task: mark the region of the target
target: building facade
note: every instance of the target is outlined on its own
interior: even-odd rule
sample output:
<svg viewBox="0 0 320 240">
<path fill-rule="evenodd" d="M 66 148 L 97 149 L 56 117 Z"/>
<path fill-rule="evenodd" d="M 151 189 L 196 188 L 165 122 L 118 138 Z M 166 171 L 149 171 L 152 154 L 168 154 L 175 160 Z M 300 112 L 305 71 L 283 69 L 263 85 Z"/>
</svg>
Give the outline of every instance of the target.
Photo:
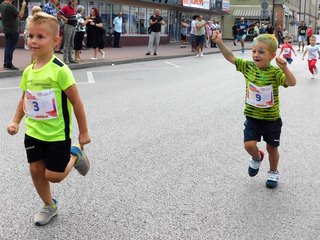
<svg viewBox="0 0 320 240">
<path fill-rule="evenodd" d="M 234 23 L 238 21 L 241 17 L 245 17 L 249 23 L 259 22 L 260 23 L 272 23 L 275 29 L 279 26 L 283 29 L 286 28 L 296 41 L 297 37 L 297 31 L 300 21 L 305 21 L 307 25 L 313 25 L 314 30 L 318 30 L 318 18 L 319 0 L 264 0 L 230 0 L 230 15 L 224 17 L 224 28 L 223 30 L 225 38 L 232 38 L 232 31 L 231 29 Z M 267 3 L 267 6 L 262 6 L 263 1 Z M 262 8 L 266 10 L 263 15 Z"/>
<path fill-rule="evenodd" d="M 188 22 L 191 22 L 192 16 L 196 14 L 202 14 L 206 20 L 215 18 L 221 21 L 224 15 L 228 13 L 229 0 L 78 0 L 78 4 L 85 6 L 85 15 L 88 15 L 92 7 L 96 7 L 99 11 L 103 21 L 104 26 L 107 32 L 112 26 L 113 19 L 120 10 L 123 14 L 123 22 L 121 40 L 121 46 L 140 45 L 146 45 L 148 41 L 148 35 L 147 30 L 149 26 L 149 19 L 153 14 L 155 9 L 160 9 L 161 15 L 164 19 L 166 24 L 162 26 L 161 33 L 161 43 L 166 43 L 180 41 L 180 24 L 182 19 L 187 19 Z M 24 19 L 31 13 L 31 10 L 34 5 L 43 5 L 47 2 L 44 0 L 41 1 L 31 0 L 28 3 L 28 10 Z M 22 19 L 20 22 L 20 32 L 22 33 L 25 27 L 25 23 Z M 62 5 L 67 4 L 69 0 L 61 0 Z M 17 0 L 15 4 L 19 7 L 22 0 Z M 18 46 L 22 46 L 21 39 Z M 3 45 L 3 41 L 0 40 L 0 45 Z M 0 24 L 0 32 L 2 28 Z"/>
</svg>

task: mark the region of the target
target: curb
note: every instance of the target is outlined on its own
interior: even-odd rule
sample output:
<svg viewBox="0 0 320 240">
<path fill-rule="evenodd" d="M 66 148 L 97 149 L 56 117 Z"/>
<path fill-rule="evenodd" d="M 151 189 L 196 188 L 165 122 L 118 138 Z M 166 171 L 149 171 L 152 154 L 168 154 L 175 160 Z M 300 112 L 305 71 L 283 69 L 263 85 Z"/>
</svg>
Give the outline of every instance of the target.
<svg viewBox="0 0 320 240">
<path fill-rule="evenodd" d="M 176 58 L 180 58 L 193 56 L 196 54 L 191 52 L 188 54 L 183 54 L 167 56 L 163 56 L 145 57 L 133 59 L 120 60 L 112 61 L 108 60 L 92 62 L 79 63 L 75 64 L 70 64 L 69 67 L 71 70 L 75 70 L 89 68 L 107 66 L 109 66 L 113 64 L 118 65 L 131 63 L 149 61 L 162 60 Z M 0 72 L 0 79 L 2 78 L 6 78 L 22 76 L 23 70 L 20 70 L 16 71 L 4 71 Z M 220 53 L 220 51 L 215 51 L 213 52 L 208 52 L 204 55 L 208 55 Z M 241 50 L 232 50 L 232 52 L 236 52 Z M 245 48 L 248 49 L 250 48 Z"/>
</svg>

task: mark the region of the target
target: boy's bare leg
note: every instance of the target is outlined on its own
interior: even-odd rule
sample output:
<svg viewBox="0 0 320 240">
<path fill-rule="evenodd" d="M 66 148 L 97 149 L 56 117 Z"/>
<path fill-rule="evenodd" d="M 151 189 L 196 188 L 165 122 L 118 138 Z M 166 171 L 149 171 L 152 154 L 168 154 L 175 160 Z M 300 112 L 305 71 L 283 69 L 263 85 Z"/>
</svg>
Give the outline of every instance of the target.
<svg viewBox="0 0 320 240">
<path fill-rule="evenodd" d="M 257 146 L 257 141 L 248 141 L 244 143 L 244 147 L 248 153 L 248 154 L 252 156 L 252 158 L 256 160 L 261 158 L 261 156 L 259 152 L 259 150 Z"/>
<path fill-rule="evenodd" d="M 52 205 L 53 201 L 50 188 L 50 184 L 48 180 L 46 179 L 45 174 L 46 169 L 43 161 L 38 161 L 30 164 L 30 172 L 32 177 L 33 183 L 38 193 L 38 194 L 46 206 L 47 205 Z"/>
<path fill-rule="evenodd" d="M 278 147 L 274 147 L 268 144 L 267 145 L 267 151 L 269 155 L 269 161 L 270 167 L 270 171 L 277 171 L 279 159 L 279 154 Z"/>
<path fill-rule="evenodd" d="M 77 156 L 71 155 L 70 160 L 67 166 L 66 167 L 64 172 L 57 172 L 51 171 L 47 169 L 46 168 L 45 174 L 45 178 L 46 176 L 47 181 L 49 181 L 53 183 L 57 183 L 62 181 L 65 177 L 66 178 L 72 169 L 77 159 Z"/>
</svg>

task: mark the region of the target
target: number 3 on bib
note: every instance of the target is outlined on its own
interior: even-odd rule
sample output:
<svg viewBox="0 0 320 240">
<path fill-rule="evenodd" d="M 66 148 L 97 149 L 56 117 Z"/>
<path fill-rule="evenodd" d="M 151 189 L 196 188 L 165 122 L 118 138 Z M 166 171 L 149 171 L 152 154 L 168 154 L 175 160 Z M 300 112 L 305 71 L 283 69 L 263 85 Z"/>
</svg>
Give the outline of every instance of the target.
<svg viewBox="0 0 320 240">
<path fill-rule="evenodd" d="M 35 91 L 27 90 L 25 94 L 24 103 L 24 111 L 28 117 L 29 117 L 36 120 L 46 120 L 53 119 L 58 117 L 58 113 L 57 108 L 55 94 L 53 90 L 49 90 Z"/>
</svg>

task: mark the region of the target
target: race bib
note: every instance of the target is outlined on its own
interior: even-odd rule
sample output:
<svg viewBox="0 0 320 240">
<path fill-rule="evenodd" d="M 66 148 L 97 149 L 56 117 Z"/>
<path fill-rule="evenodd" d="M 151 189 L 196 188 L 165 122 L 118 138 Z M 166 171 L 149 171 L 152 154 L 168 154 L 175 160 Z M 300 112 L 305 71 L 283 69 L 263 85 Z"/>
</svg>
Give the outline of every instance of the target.
<svg viewBox="0 0 320 240">
<path fill-rule="evenodd" d="M 58 117 L 58 113 L 57 108 L 55 95 L 53 90 L 48 90 L 34 91 L 28 90 L 26 91 L 24 101 L 24 111 L 27 116 L 33 119 L 38 120 L 46 120 L 53 119 Z"/>
<path fill-rule="evenodd" d="M 291 49 L 289 48 L 283 48 L 283 54 L 285 55 L 289 55 L 291 53 Z"/>
<path fill-rule="evenodd" d="M 251 83 L 248 83 L 247 97 L 246 102 L 251 105 L 255 107 L 262 108 L 269 108 L 273 106 L 274 104 L 273 89 L 272 85 L 265 86 L 261 87 L 255 85 Z"/>
</svg>

